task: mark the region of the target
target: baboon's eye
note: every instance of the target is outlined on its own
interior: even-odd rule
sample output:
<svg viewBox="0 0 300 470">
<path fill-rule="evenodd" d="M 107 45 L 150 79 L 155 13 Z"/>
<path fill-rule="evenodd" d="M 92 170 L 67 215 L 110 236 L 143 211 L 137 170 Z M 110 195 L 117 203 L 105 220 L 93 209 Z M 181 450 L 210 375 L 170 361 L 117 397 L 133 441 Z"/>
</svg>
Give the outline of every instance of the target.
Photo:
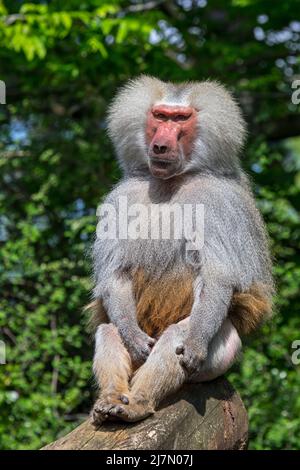
<svg viewBox="0 0 300 470">
<path fill-rule="evenodd" d="M 173 120 L 176 121 L 187 121 L 190 117 L 192 115 L 188 114 L 190 115 L 177 114 L 179 115 L 174 116 Z"/>
<path fill-rule="evenodd" d="M 166 121 L 168 120 L 168 116 L 162 113 L 154 113 L 154 117 L 159 120 Z"/>
</svg>

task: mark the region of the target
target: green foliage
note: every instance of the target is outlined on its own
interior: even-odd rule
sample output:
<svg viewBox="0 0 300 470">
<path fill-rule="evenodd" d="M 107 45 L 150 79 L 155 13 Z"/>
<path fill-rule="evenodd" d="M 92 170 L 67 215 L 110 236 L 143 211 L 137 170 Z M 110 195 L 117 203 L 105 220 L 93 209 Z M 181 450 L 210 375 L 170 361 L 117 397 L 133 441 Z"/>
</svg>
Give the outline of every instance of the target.
<svg viewBox="0 0 300 470">
<path fill-rule="evenodd" d="M 95 228 L 95 210 L 102 197 L 120 175 L 105 130 L 105 114 L 108 103 L 117 88 L 130 77 L 143 72 L 176 81 L 212 78 L 222 81 L 235 92 L 249 123 L 249 139 L 243 164 L 253 177 L 258 204 L 264 214 L 272 242 L 278 288 L 277 315 L 245 349 L 243 360 L 230 375 L 250 413 L 250 448 L 300 448 L 300 368 L 291 363 L 292 341 L 299 339 L 300 221 L 300 132 L 299 107 L 291 102 L 291 82 L 299 71 L 299 22 L 295 21 L 299 3 L 295 0 L 274 3 L 268 0 L 195 1 L 189 0 L 146 2 L 85 0 L 24 2 L 0 0 L 0 78 L 7 84 L 7 104 L 0 107 L 0 339 L 6 342 L 7 364 L 0 366 L 0 448 L 11 449 L 38 448 L 70 430 L 87 414 L 93 398 L 91 367 L 92 349 L 81 308 L 88 300 L 91 285 L 89 251 Z"/>
</svg>

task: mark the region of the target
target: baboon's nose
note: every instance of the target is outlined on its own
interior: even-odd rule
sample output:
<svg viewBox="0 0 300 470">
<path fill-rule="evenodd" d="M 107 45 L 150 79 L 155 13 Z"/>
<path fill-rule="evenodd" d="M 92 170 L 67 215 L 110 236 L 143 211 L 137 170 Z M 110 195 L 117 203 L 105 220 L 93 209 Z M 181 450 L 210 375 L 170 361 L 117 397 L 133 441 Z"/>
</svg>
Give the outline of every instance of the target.
<svg viewBox="0 0 300 470">
<path fill-rule="evenodd" d="M 158 155 L 161 154 L 163 154 L 167 152 L 168 151 L 168 147 L 165 145 L 154 144 L 153 147 L 153 152 Z"/>
</svg>

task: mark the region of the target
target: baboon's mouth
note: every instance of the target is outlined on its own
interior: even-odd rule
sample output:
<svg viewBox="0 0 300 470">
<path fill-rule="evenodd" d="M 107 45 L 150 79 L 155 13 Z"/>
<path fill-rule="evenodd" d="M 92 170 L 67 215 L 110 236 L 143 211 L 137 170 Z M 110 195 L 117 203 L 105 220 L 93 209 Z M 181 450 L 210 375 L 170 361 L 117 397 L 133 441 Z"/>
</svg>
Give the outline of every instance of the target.
<svg viewBox="0 0 300 470">
<path fill-rule="evenodd" d="M 173 165 L 174 163 L 174 161 L 158 160 L 151 159 L 151 166 L 160 169 L 166 169 Z"/>
<path fill-rule="evenodd" d="M 178 162 L 177 160 L 165 159 L 161 159 L 151 158 L 149 164 L 150 170 L 153 176 L 164 179 L 172 176 L 177 172 L 178 168 Z"/>
</svg>

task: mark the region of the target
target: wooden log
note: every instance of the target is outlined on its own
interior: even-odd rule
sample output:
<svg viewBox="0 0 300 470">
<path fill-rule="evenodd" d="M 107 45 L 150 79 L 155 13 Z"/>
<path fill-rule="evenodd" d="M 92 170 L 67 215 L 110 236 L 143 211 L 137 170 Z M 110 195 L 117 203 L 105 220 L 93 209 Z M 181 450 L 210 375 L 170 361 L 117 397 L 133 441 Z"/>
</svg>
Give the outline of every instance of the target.
<svg viewBox="0 0 300 470">
<path fill-rule="evenodd" d="M 239 396 L 225 378 L 220 378 L 209 383 L 201 384 L 186 385 L 174 396 L 165 401 L 158 411 L 152 416 L 143 421 L 134 424 L 105 422 L 96 431 L 89 419 L 67 435 L 44 447 L 45 450 L 176 450 L 231 449 L 243 449 L 247 448 L 248 426 L 247 413 Z"/>
</svg>

